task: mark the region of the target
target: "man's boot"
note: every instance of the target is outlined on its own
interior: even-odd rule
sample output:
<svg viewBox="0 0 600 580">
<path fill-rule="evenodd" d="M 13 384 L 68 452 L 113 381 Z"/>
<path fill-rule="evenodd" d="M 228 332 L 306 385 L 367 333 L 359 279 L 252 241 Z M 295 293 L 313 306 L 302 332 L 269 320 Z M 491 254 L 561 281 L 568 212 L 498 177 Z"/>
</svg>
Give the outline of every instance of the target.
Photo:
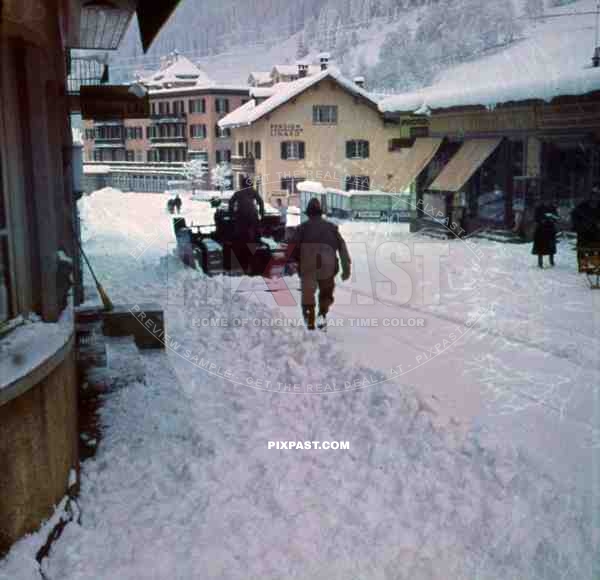
<svg viewBox="0 0 600 580">
<path fill-rule="evenodd" d="M 303 314 L 304 320 L 308 330 L 315 330 L 315 305 L 308 305 L 303 307 Z"/>
<path fill-rule="evenodd" d="M 317 328 L 321 330 L 327 327 L 327 320 L 326 318 L 327 314 L 327 310 L 321 309 L 320 308 L 319 313 L 317 319 Z"/>
</svg>

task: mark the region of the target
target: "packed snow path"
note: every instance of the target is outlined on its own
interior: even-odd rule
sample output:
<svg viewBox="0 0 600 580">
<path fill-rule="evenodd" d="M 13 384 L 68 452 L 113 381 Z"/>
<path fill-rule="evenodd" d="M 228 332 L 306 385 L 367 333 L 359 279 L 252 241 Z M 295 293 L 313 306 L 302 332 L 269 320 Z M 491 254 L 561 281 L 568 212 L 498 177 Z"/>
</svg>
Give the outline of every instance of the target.
<svg viewBox="0 0 600 580">
<path fill-rule="evenodd" d="M 598 525 L 598 503 L 585 483 L 592 470 L 566 481 L 543 465 L 536 439 L 520 438 L 518 448 L 498 418 L 531 417 L 536 411 L 554 423 L 531 423 L 531 431 L 592 422 L 594 393 L 599 381 L 593 351 L 596 325 L 588 308 L 591 291 L 578 289 L 566 249 L 559 258 L 559 268 L 528 290 L 538 273 L 524 267 L 532 260 L 526 248 L 500 249 L 489 276 L 483 278 L 456 246 L 449 257 L 450 278 L 442 276 L 444 300 L 437 304 L 344 305 L 341 288 L 334 315 L 348 318 L 424 316 L 423 328 L 331 327 L 325 335 L 291 327 L 202 327 L 194 323 L 202 318 L 261 319 L 297 316 L 292 307 L 272 310 L 273 293 L 242 291 L 223 304 L 220 296 L 229 279 L 192 278 L 170 255 L 172 238 L 162 198 L 103 191 L 83 200 L 85 246 L 114 301 L 159 301 L 165 305 L 171 350 L 165 355 L 142 355 L 145 376 L 106 396 L 102 412 L 104 435 L 96 457 L 82 465 L 81 524 L 70 523 L 42 567 L 48 580 L 240 578 L 503 579 L 596 578 L 598 543 L 591 530 Z M 247 377 L 270 379 L 274 383 L 323 384 L 388 379 L 390 364 L 406 366 L 451 328 L 490 301 L 496 301 L 495 316 L 479 317 L 478 327 L 437 357 L 401 377 L 358 390 L 326 395 L 292 395 L 243 386 Z M 23 540 L 0 565 L 1 580 L 39 579 L 29 540 Z M 350 441 L 350 451 L 281 451 L 267 449 L 267 441 Z M 587 431 L 570 432 L 561 453 L 584 453 L 593 465 L 595 444 Z M 231 372 L 238 385 L 185 360 L 185 348 Z M 549 292 L 564 292 L 564 299 L 547 309 L 540 303 Z M 570 408 L 579 393 L 588 393 L 588 403 Z M 373 290 L 359 280 L 355 284 L 363 297 Z M 349 238 L 357 238 L 353 223 L 344 229 Z M 559 462 L 556 448 L 548 451 Z"/>
</svg>

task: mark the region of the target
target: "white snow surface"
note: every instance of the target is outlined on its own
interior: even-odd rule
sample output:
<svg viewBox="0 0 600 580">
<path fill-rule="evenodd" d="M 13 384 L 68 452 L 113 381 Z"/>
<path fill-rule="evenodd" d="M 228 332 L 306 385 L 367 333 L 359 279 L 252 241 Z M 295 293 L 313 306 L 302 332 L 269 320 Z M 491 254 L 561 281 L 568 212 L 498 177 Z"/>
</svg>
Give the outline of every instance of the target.
<svg viewBox="0 0 600 580">
<path fill-rule="evenodd" d="M 173 238 L 161 195 L 128 194 L 106 189 L 80 201 L 85 247 L 113 301 L 158 301 L 164 305 L 170 351 L 143 355 L 144 376 L 104 396 L 101 417 L 103 435 L 96 456 L 81 465 L 81 523 L 69 523 L 42 567 L 47 580 L 254 579 L 406 579 L 531 580 L 597 577 L 598 505 L 594 494 L 584 492 L 580 480 L 556 477 L 533 451 L 489 421 L 494 412 L 524 418 L 532 429 L 539 427 L 527 412 L 547 411 L 545 405 L 568 395 L 567 387 L 588 392 L 597 381 L 597 325 L 587 309 L 593 296 L 567 263 L 573 252 L 561 246 L 555 271 L 529 270 L 529 248 L 481 242 L 474 245 L 496 260 L 474 263 L 471 247 L 455 241 L 444 269 L 444 302 L 428 306 L 392 297 L 385 308 L 404 309 L 427 317 L 426 337 L 412 329 L 334 328 L 323 334 L 286 326 L 200 327 L 193 322 L 202 318 L 276 318 L 282 316 L 258 279 L 223 303 L 221 297 L 229 285 L 248 282 L 225 277 L 209 278 L 184 269 L 171 254 Z M 246 387 L 247 377 L 286 383 L 340 384 L 387 378 L 385 355 L 400 357 L 425 345 L 446 324 L 455 325 L 493 297 L 495 312 L 481 318 L 481 328 L 421 370 L 368 388 L 327 395 L 291 395 Z M 490 408 L 461 426 L 456 418 L 439 427 L 434 401 L 418 383 L 425 379 L 445 403 L 448 392 L 467 402 L 478 383 Z M 388 225 L 349 223 L 340 228 L 349 241 L 367 240 L 369 247 L 397 238 L 407 244 L 425 241 Z M 0 564 L 0 580 L 34 579 L 29 538 L 24 540 Z M 350 441 L 350 451 L 267 450 L 267 441 Z M 380 306 L 361 307 L 344 303 L 350 286 L 339 287 L 335 317 L 374 313 Z M 365 298 L 373 288 L 358 274 L 370 262 L 351 244 L 356 278 L 351 288 Z M 194 353 L 215 364 L 212 374 L 191 363 Z M 147 230 L 154 236 L 141 256 L 134 260 L 129 253 L 147 240 Z M 450 365 L 435 381 L 428 373 L 445 361 Z M 562 438 L 572 451 L 584 443 Z M 229 369 L 233 382 L 218 376 Z M 547 380 L 558 379 L 559 394 Z M 295 292 L 297 278 L 285 280 Z M 542 453 L 551 456 L 557 452 L 548 446 Z M 566 398 L 564 416 L 572 412 Z"/>
<path fill-rule="evenodd" d="M 595 41 L 595 17 L 588 12 L 596 10 L 596 2 L 592 0 L 580 0 L 558 8 L 547 9 L 547 15 L 572 14 L 564 17 L 549 17 L 528 26 L 524 38 L 505 48 L 469 62 L 447 68 L 437 77 L 432 85 L 416 91 L 387 97 L 380 102 L 380 109 L 385 112 L 413 112 L 424 106 L 434 109 L 473 105 L 492 107 L 506 102 L 533 99 L 551 100 L 555 97 L 565 95 L 577 95 L 600 90 L 600 68 L 592 68 L 591 62 Z M 584 13 L 578 17 L 572 13 Z"/>
<path fill-rule="evenodd" d="M 0 390 L 15 384 L 18 380 L 43 364 L 50 357 L 62 348 L 72 336 L 74 331 L 73 310 L 69 304 L 62 313 L 58 321 L 54 323 L 43 322 L 34 316 L 23 324 L 18 326 L 0 341 Z"/>
</svg>

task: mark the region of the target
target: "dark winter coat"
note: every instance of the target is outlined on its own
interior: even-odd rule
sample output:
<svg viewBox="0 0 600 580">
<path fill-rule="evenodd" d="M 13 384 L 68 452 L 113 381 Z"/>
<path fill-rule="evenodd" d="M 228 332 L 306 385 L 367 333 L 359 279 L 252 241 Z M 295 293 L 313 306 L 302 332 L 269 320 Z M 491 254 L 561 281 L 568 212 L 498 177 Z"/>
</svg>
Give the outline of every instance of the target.
<svg viewBox="0 0 600 580">
<path fill-rule="evenodd" d="M 258 222 L 257 204 L 262 218 L 264 214 L 264 203 L 261 197 L 254 188 L 250 187 L 236 191 L 229 201 L 229 211 L 236 217 L 234 219 L 249 222 Z"/>
<path fill-rule="evenodd" d="M 577 233 L 578 237 L 578 246 L 583 247 L 600 244 L 600 203 L 595 206 L 587 200 L 577 206 L 573 211 L 571 216 L 573 227 Z"/>
<path fill-rule="evenodd" d="M 299 262 L 299 271 L 301 276 L 317 274 L 319 279 L 333 278 L 339 271 L 338 253 L 341 261 L 342 271 L 349 271 L 351 263 L 350 256 L 345 242 L 341 235 L 337 226 L 319 216 L 314 216 L 296 228 L 291 243 L 296 245 L 295 254 Z"/>
<path fill-rule="evenodd" d="M 557 229 L 556 222 L 558 218 L 556 209 L 552 206 L 541 206 L 536 209 L 535 217 L 537 222 L 534 237 L 534 241 L 532 250 L 532 254 L 539 255 L 552 255 L 556 254 L 556 239 Z"/>
</svg>

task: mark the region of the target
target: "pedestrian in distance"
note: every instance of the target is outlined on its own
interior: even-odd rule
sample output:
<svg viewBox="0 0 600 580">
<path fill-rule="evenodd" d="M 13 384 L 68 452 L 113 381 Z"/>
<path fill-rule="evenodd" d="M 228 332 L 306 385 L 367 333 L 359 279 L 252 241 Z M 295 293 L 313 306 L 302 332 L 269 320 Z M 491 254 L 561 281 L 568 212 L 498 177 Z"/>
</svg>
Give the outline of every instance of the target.
<svg viewBox="0 0 600 580">
<path fill-rule="evenodd" d="M 342 281 L 348 280 L 351 275 L 351 259 L 345 242 L 335 224 L 323 219 L 321 206 L 318 199 L 312 198 L 309 202 L 305 212 L 309 219 L 297 227 L 291 242 L 294 246 L 294 251 L 298 261 L 301 290 L 301 303 L 303 317 L 308 330 L 315 330 L 315 321 L 320 329 L 325 328 L 327 324 L 326 317 L 334 300 L 335 277 L 339 271 L 341 261 Z M 315 315 L 317 291 L 318 293 L 318 321 Z"/>
<path fill-rule="evenodd" d="M 554 257 L 556 253 L 556 245 L 557 223 L 559 219 L 556 208 L 553 205 L 543 204 L 536 208 L 535 216 L 536 224 L 532 254 L 538 255 L 538 267 L 543 269 L 543 256 L 549 256 L 549 263 L 552 268 L 555 264 Z"/>
<path fill-rule="evenodd" d="M 181 209 L 182 205 L 182 201 L 178 193 L 176 195 L 173 202 L 175 210 L 176 210 L 177 214 L 180 214 Z"/>
</svg>

